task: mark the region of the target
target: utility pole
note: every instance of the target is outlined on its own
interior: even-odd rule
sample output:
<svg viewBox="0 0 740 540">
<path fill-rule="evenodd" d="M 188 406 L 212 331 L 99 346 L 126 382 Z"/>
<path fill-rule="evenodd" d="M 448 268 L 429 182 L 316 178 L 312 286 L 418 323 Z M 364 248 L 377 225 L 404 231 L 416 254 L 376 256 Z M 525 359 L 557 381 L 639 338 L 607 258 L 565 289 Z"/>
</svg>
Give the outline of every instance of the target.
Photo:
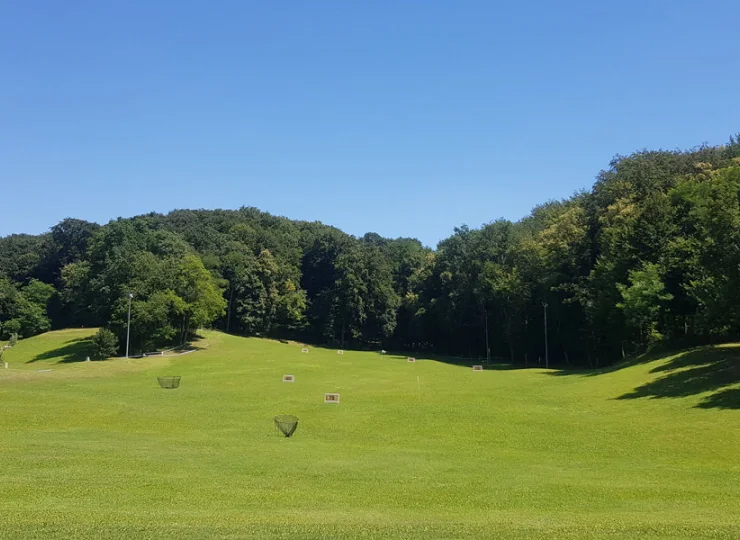
<svg viewBox="0 0 740 540">
<path fill-rule="evenodd" d="M 545 355 L 546 369 L 549 369 L 549 359 L 548 348 L 547 325 L 547 310 L 548 304 L 545 302 L 543 302 L 544 316 L 544 326 L 545 348 Z"/>
<path fill-rule="evenodd" d="M 131 301 L 133 297 L 133 293 L 128 293 L 128 311 L 127 330 L 126 353 L 126 358 L 130 357 L 129 356 L 129 351 L 130 329 L 131 307 Z"/>
</svg>

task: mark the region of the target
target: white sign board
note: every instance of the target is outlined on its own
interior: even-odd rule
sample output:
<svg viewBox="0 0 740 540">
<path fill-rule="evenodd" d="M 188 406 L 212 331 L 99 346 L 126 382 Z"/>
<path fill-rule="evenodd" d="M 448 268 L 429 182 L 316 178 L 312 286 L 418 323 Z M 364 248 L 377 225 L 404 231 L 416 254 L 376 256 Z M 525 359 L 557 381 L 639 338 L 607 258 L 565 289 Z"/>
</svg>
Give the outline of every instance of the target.
<svg viewBox="0 0 740 540">
<path fill-rule="evenodd" d="M 342 350 L 338 350 L 337 353 L 339 355 L 343 355 L 344 353 L 344 351 Z"/>
<path fill-rule="evenodd" d="M 472 367 L 473 371 L 483 371 L 483 366 L 481 365 L 473 365 Z"/>
<path fill-rule="evenodd" d="M 411 363 L 415 363 L 416 361 L 417 360 L 413 357 L 409 357 L 408 356 L 407 361 Z"/>
<path fill-rule="evenodd" d="M 309 349 L 307 348 L 302 348 L 301 352 L 304 353 L 308 353 L 309 351 Z"/>
<path fill-rule="evenodd" d="M 324 396 L 324 403 L 340 403 L 340 394 L 338 393 L 325 393 Z"/>
<path fill-rule="evenodd" d="M 282 382 L 288 382 L 292 383 L 295 382 L 295 376 L 293 375 L 285 374 L 287 375 L 283 375 Z"/>
</svg>

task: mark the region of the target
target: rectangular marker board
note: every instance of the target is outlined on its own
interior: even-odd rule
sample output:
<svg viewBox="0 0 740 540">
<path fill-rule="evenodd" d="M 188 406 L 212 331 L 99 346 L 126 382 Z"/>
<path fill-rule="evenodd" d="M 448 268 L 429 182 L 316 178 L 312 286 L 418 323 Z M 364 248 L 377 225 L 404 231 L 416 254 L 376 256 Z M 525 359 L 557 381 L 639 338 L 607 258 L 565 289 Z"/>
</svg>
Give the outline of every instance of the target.
<svg viewBox="0 0 740 540">
<path fill-rule="evenodd" d="M 295 382 L 295 376 L 293 375 L 285 374 L 287 375 L 283 375 L 283 379 L 281 380 L 284 382 L 288 382 L 292 383 Z"/>
<path fill-rule="evenodd" d="M 344 351 L 342 350 L 338 350 L 337 353 L 339 355 L 343 355 L 344 353 Z"/>
<path fill-rule="evenodd" d="M 308 348 L 304 348 L 300 351 L 303 353 L 308 353 L 309 351 L 309 349 Z"/>
<path fill-rule="evenodd" d="M 415 363 L 416 361 L 417 360 L 413 357 L 409 357 L 408 356 L 407 361 L 411 363 Z"/>
<path fill-rule="evenodd" d="M 324 396 L 324 403 L 340 403 L 340 394 L 338 393 L 325 393 Z"/>
<path fill-rule="evenodd" d="M 481 365 L 473 365 L 472 367 L 473 371 L 483 371 L 483 366 Z"/>
</svg>

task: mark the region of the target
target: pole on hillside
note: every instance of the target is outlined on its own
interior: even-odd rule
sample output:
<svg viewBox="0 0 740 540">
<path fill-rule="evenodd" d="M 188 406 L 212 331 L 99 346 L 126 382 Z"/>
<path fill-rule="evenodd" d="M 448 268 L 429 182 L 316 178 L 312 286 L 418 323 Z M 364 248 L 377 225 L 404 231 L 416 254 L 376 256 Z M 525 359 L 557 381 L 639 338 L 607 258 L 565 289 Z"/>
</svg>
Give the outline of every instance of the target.
<svg viewBox="0 0 740 540">
<path fill-rule="evenodd" d="M 131 301 L 133 297 L 133 293 L 128 293 L 128 309 L 127 330 L 126 353 L 126 358 L 130 357 L 129 356 L 129 352 L 130 330 L 131 307 Z"/>
<path fill-rule="evenodd" d="M 546 369 L 549 369 L 549 357 L 548 348 L 547 325 L 547 310 L 548 304 L 545 302 L 543 302 L 544 316 L 544 327 L 545 349 L 545 359 Z"/>
</svg>

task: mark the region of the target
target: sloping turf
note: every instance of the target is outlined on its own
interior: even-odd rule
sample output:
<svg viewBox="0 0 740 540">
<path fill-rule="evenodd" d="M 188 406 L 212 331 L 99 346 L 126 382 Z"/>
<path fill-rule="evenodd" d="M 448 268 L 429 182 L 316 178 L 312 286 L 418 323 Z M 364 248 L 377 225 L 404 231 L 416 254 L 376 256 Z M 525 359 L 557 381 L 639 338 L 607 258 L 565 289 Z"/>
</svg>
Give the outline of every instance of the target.
<svg viewBox="0 0 740 540">
<path fill-rule="evenodd" d="M 22 341 L 5 355 L 11 369 L 0 369 L 0 539 L 226 539 L 249 538 L 312 539 L 341 538 L 453 539 L 458 538 L 535 539 L 740 539 L 740 410 L 733 403 L 739 387 L 726 384 L 738 363 L 737 351 L 731 348 L 662 359 L 594 375 L 525 370 L 492 370 L 481 372 L 420 358 L 414 365 L 399 357 L 313 348 L 303 355 L 298 345 L 207 332 L 198 352 L 180 357 L 82 363 L 91 330 L 67 330 Z M 271 420 L 278 413 L 296 414 L 301 422 L 292 439 L 279 436 Z M 179 390 L 161 390 L 157 384 L 157 375 L 182 375 Z M 323 404 L 323 392 L 341 392 L 341 405 Z M 282 374 L 295 374 L 296 383 L 281 383 Z M 706 366 L 729 370 L 720 377 Z"/>
</svg>

